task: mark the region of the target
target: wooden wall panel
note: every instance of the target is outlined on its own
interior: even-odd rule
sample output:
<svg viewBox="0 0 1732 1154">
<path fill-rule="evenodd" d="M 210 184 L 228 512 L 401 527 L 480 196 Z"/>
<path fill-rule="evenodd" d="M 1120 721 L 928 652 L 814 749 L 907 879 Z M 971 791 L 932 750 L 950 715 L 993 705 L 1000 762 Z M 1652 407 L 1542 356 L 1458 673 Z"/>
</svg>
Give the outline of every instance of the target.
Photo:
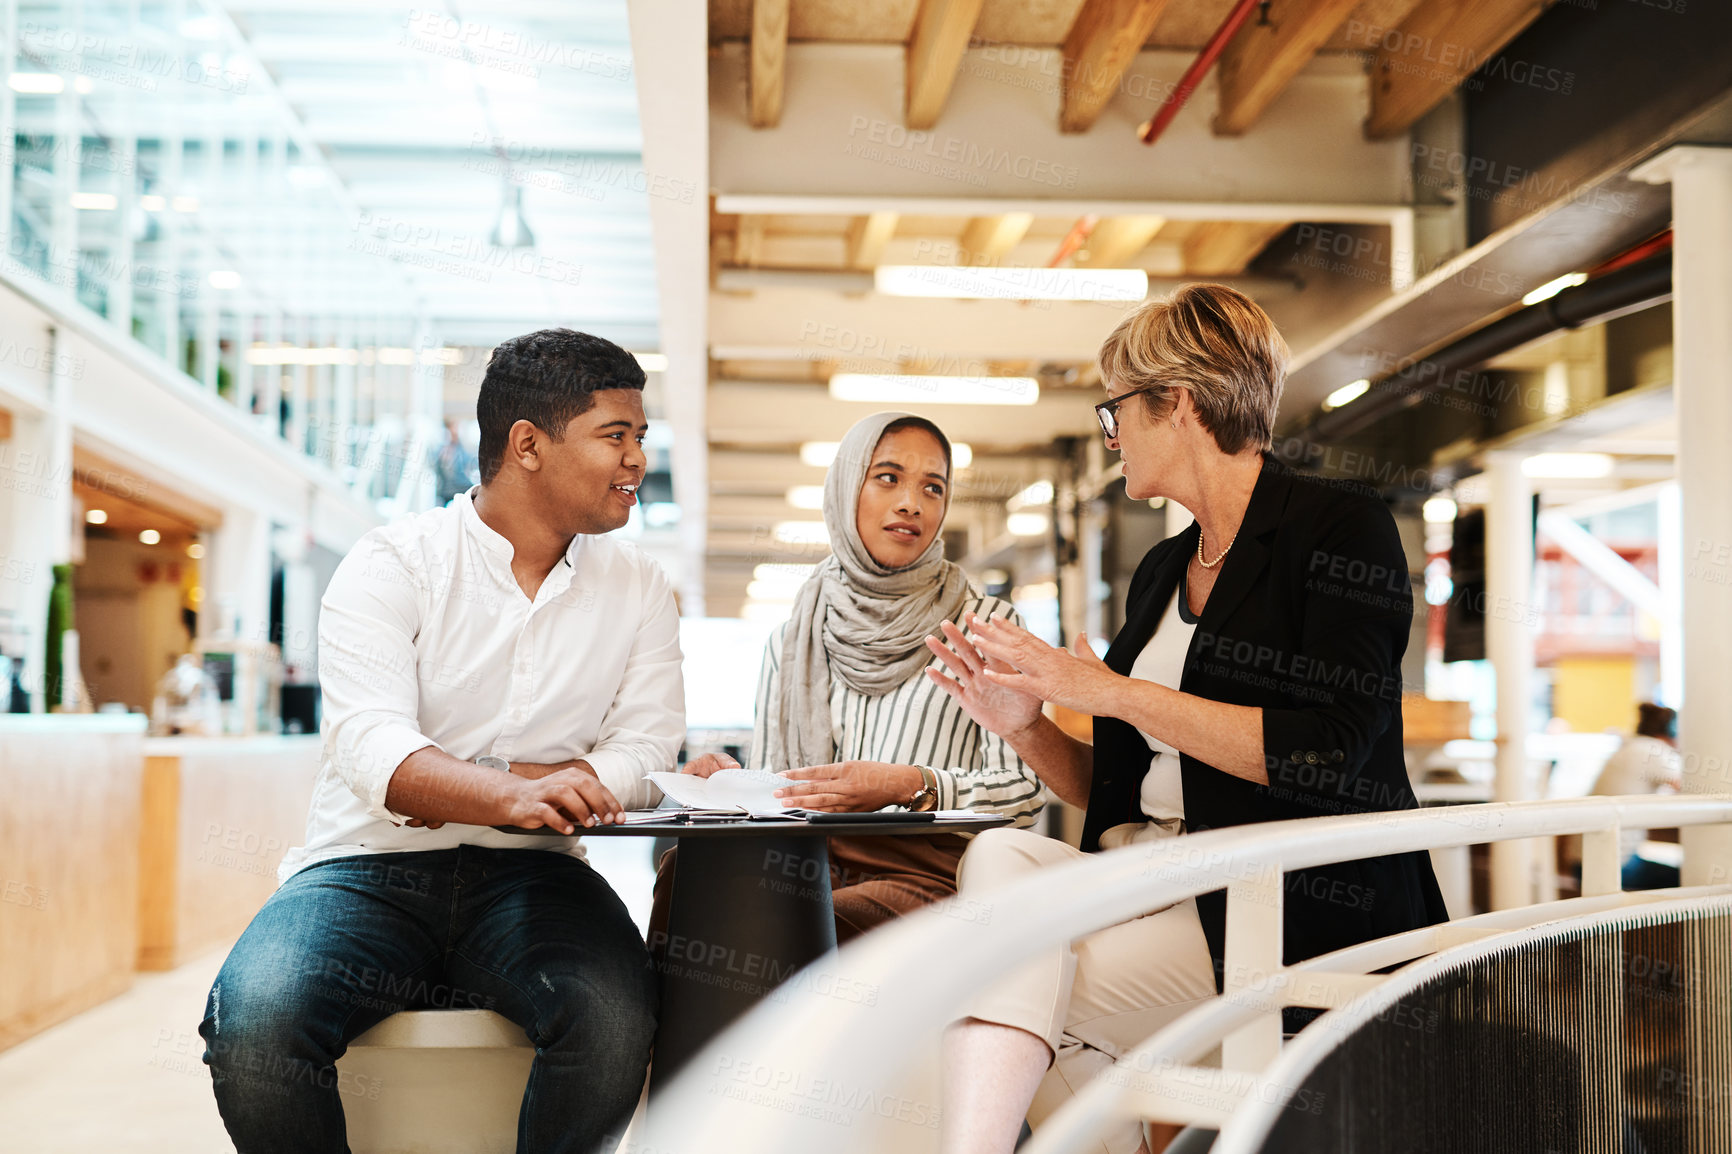
<svg viewBox="0 0 1732 1154">
<path fill-rule="evenodd" d="M 145 835 L 146 859 L 157 864 L 141 899 L 143 928 L 138 959 L 140 969 L 168 969 L 204 951 L 234 941 L 276 887 L 276 869 L 287 849 L 303 843 L 306 817 L 319 760 L 320 739 L 312 736 L 246 739 L 166 739 L 147 743 L 150 766 L 147 810 L 152 822 Z"/>
<path fill-rule="evenodd" d="M 143 719 L 28 717 L 0 717 L 0 1050 L 122 991 L 132 982 L 138 939 L 139 834 L 143 768 Z"/>
</svg>

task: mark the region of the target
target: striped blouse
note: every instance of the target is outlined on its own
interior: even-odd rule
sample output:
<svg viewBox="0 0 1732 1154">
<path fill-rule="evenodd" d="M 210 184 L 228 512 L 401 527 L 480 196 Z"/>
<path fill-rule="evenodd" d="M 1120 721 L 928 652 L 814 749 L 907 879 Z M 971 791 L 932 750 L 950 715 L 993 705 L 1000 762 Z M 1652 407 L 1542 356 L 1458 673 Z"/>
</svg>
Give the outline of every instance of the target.
<svg viewBox="0 0 1732 1154">
<path fill-rule="evenodd" d="M 947 693 L 930 682 L 923 670 L 889 693 L 875 698 L 852 689 L 834 677 L 830 700 L 833 731 L 837 737 L 836 761 L 859 760 L 919 766 L 933 770 L 939 784 L 938 808 L 987 810 L 1013 817 L 1017 826 L 1029 826 L 1045 802 L 1043 787 L 1034 773 L 1002 738 L 976 724 Z M 755 723 L 749 769 L 786 769 L 768 764 L 769 732 L 780 723 L 779 669 L 787 623 L 774 628 L 767 643 L 756 694 Z M 971 600 L 957 620 L 971 612 L 983 619 L 994 615 L 1022 623 L 1010 604 L 989 595 Z M 936 657 L 930 667 L 945 668 Z"/>
</svg>

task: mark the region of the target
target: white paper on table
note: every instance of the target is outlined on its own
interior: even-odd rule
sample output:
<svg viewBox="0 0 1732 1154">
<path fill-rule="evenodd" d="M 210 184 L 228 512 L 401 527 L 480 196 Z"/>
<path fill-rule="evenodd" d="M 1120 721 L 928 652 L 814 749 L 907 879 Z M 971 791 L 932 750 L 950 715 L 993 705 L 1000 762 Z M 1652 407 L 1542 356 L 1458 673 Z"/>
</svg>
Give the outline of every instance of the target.
<svg viewBox="0 0 1732 1154">
<path fill-rule="evenodd" d="M 724 769 L 706 778 L 684 773 L 654 772 L 645 776 L 680 806 L 698 809 L 761 813 L 779 813 L 790 808 L 784 801 L 773 796 L 773 791 L 788 786 L 790 781 L 781 775 L 762 770 Z"/>
</svg>

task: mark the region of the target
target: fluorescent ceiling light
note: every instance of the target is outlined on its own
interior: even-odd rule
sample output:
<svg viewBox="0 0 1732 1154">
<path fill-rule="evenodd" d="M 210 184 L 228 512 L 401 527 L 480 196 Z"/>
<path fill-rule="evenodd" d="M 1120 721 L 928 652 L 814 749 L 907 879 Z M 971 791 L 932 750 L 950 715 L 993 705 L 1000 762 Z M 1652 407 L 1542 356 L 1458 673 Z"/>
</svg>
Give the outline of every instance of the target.
<svg viewBox="0 0 1732 1154">
<path fill-rule="evenodd" d="M 953 469 L 960 470 L 970 468 L 973 462 L 973 453 L 971 445 L 967 443 L 956 442 L 951 444 Z"/>
<path fill-rule="evenodd" d="M 1522 471 L 1527 477 L 1555 479 L 1590 479 L 1607 477 L 1613 472 L 1614 460 L 1610 455 L 1599 453 L 1575 453 L 1560 452 L 1535 454 L 1522 460 Z"/>
<path fill-rule="evenodd" d="M 1433 524 L 1453 523 L 1457 514 L 1457 506 L 1455 501 L 1445 496 L 1438 496 L 1427 500 L 1423 506 L 1422 512 L 1424 521 Z"/>
<path fill-rule="evenodd" d="M 16 92 L 35 95 L 49 95 L 61 93 L 64 89 L 64 79 L 57 74 L 49 73 L 15 72 L 8 77 L 8 85 Z"/>
<path fill-rule="evenodd" d="M 242 283 L 242 279 L 238 271 L 230 270 L 212 270 L 209 274 L 208 279 L 212 288 L 219 290 L 229 290 L 238 289 Z"/>
<path fill-rule="evenodd" d="M 176 213 L 192 213 L 198 211 L 200 202 L 196 196 L 182 195 L 173 197 L 170 203 Z"/>
<path fill-rule="evenodd" d="M 803 485 L 793 487 L 787 490 L 786 497 L 787 503 L 794 508 L 804 510 L 821 510 L 824 505 L 824 485 Z"/>
<path fill-rule="evenodd" d="M 645 352 L 632 354 L 645 373 L 666 371 L 669 363 L 666 354 Z"/>
<path fill-rule="evenodd" d="M 1050 523 L 1047 514 L 1038 512 L 1012 513 L 1006 520 L 1006 528 L 1011 535 L 1019 537 L 1038 537 L 1046 533 Z"/>
<path fill-rule="evenodd" d="M 1138 269 L 1014 268 L 993 267 L 884 265 L 874 271 L 875 291 L 889 296 L 965 299 L 1100 301 L 1124 302 L 1141 301 L 1148 293 L 1148 273 Z"/>
<path fill-rule="evenodd" d="M 1054 496 L 1054 489 L 1051 481 L 1043 479 L 1035 482 L 1008 499 L 1007 508 L 1013 512 L 1027 508 L 1050 505 Z"/>
<path fill-rule="evenodd" d="M 1551 298 L 1566 289 L 1580 285 L 1588 279 L 1586 274 L 1577 272 L 1561 276 L 1534 289 L 1522 297 L 1522 305 L 1530 306 Z"/>
<path fill-rule="evenodd" d="M 113 211 L 119 206 L 116 194 L 96 192 L 79 192 L 71 195 L 70 202 L 75 209 L 98 211 Z"/>
<path fill-rule="evenodd" d="M 790 520 L 776 523 L 773 528 L 772 535 L 775 540 L 782 543 L 803 545 L 812 544 L 828 544 L 827 530 L 823 521 L 798 521 Z"/>
<path fill-rule="evenodd" d="M 754 601 L 791 603 L 795 600 L 799 586 L 759 580 L 754 580 L 748 584 L 747 596 Z"/>
<path fill-rule="evenodd" d="M 155 545 L 159 543 L 161 539 L 160 533 L 156 530 L 152 529 L 145 529 L 139 533 L 139 541 L 144 544 L 149 545 Z"/>
<path fill-rule="evenodd" d="M 420 350 L 419 362 L 424 365 L 456 365 L 462 363 L 463 355 L 461 347 L 446 347 Z M 379 347 L 376 352 L 377 362 L 381 364 L 402 365 L 411 365 L 416 363 L 415 350 L 399 347 Z"/>
<path fill-rule="evenodd" d="M 760 563 L 753 568 L 753 579 L 758 580 L 791 582 L 797 585 L 804 582 L 818 567 L 814 564 L 784 563 Z"/>
<path fill-rule="evenodd" d="M 105 524 L 108 519 L 108 514 L 104 509 L 94 508 L 86 511 L 85 519 L 88 524 L 98 525 Z"/>
<path fill-rule="evenodd" d="M 196 542 L 192 542 L 186 548 L 186 553 L 189 558 L 197 560 L 203 558 L 205 554 L 205 550 L 203 544 Z"/>
<path fill-rule="evenodd" d="M 256 345 L 247 350 L 246 363 L 253 365 L 349 365 L 361 363 L 359 350 L 333 347 L 311 348 L 288 346 L 275 347 Z"/>
<path fill-rule="evenodd" d="M 832 464 L 839 449 L 839 442 L 806 442 L 801 445 L 800 456 L 802 463 L 810 467 L 827 468 Z"/>
<path fill-rule="evenodd" d="M 79 76 L 74 79 L 74 90 L 80 94 L 89 94 L 93 92 L 94 88 L 93 80 L 89 77 L 85 76 Z"/>
<path fill-rule="evenodd" d="M 1027 377 L 943 376 L 839 373 L 830 378 L 829 394 L 837 400 L 870 403 L 907 404 L 1034 405 L 1040 397 L 1037 379 Z"/>
<path fill-rule="evenodd" d="M 382 347 L 367 350 L 365 356 L 359 348 L 276 346 L 256 344 L 247 350 L 247 363 L 255 365 L 320 365 L 351 364 L 414 365 L 417 361 L 416 350 L 400 347 Z M 423 365 L 455 365 L 463 363 L 462 347 L 447 346 L 420 350 L 418 361 Z"/>
<path fill-rule="evenodd" d="M 741 617 L 745 620 L 764 625 L 775 625 L 790 618 L 792 605 L 786 602 L 764 602 L 748 601 L 742 606 Z"/>
<path fill-rule="evenodd" d="M 1323 400 L 1322 408 L 1327 412 L 1343 406 L 1357 399 L 1369 390 L 1370 384 L 1369 379 L 1360 379 L 1343 386 L 1332 392 Z"/>
<path fill-rule="evenodd" d="M 141 209 L 146 211 L 157 212 L 164 211 L 167 206 L 167 200 L 165 196 L 154 194 L 141 195 L 138 202 Z"/>
</svg>

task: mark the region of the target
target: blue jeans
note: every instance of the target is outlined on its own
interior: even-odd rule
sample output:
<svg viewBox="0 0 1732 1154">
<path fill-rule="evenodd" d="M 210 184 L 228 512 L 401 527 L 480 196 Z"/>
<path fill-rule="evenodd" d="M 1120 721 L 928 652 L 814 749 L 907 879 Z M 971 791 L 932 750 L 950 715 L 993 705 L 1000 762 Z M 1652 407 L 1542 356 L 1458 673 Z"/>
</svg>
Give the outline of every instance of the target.
<svg viewBox="0 0 1732 1154">
<path fill-rule="evenodd" d="M 230 953 L 210 993 L 201 1032 L 219 1109 L 238 1154 L 346 1154 L 342 1093 L 367 1093 L 367 1086 L 344 1085 L 333 1065 L 352 1039 L 399 1009 L 492 1009 L 522 1027 L 537 1049 L 518 1121 L 517 1154 L 588 1154 L 623 1133 L 643 1085 L 656 1023 L 657 983 L 643 940 L 613 889 L 586 863 L 562 853 L 461 846 L 453 850 L 356 856 L 315 864 L 290 877 L 266 902 Z"/>
</svg>

